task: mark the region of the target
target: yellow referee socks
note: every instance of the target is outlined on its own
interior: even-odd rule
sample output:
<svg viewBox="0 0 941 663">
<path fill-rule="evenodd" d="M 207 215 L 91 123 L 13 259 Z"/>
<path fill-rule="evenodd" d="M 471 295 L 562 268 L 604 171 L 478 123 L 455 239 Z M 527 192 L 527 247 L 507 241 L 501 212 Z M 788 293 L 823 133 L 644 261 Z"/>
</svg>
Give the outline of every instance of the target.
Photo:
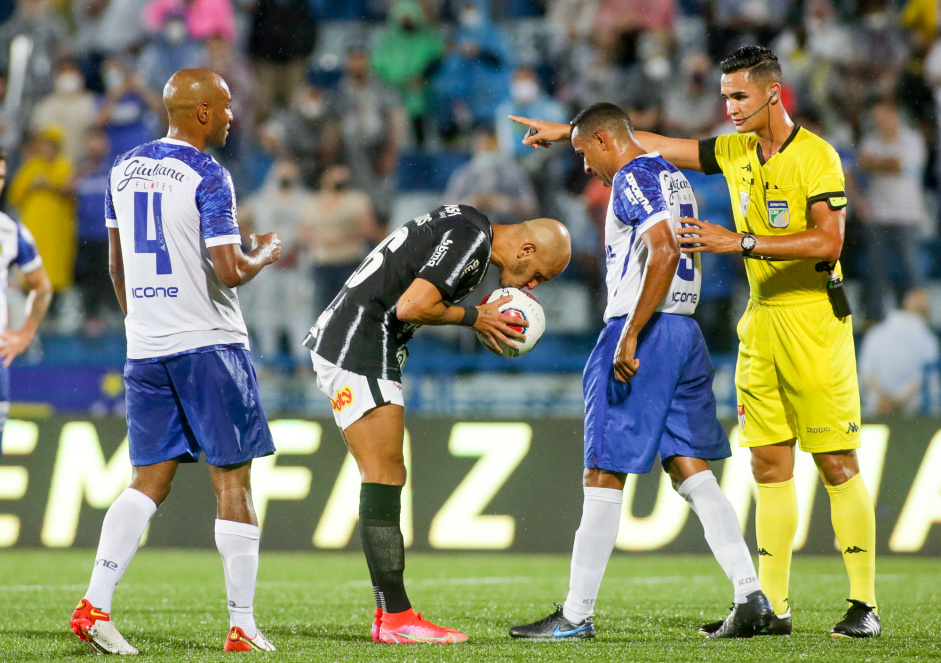
<svg viewBox="0 0 941 663">
<path fill-rule="evenodd" d="M 833 528 L 840 546 L 850 582 L 850 598 L 866 602 L 873 606 L 877 606 L 875 595 L 875 524 L 874 509 L 871 497 L 859 474 L 842 484 L 835 486 L 826 486 L 831 501 L 831 517 Z"/>
<path fill-rule="evenodd" d="M 793 478 L 785 482 L 777 483 L 757 484 L 758 492 L 756 510 L 756 527 L 759 561 L 759 581 L 776 614 L 784 614 L 788 609 L 788 593 L 790 569 L 794 538 L 798 524 L 798 504 Z"/>
</svg>

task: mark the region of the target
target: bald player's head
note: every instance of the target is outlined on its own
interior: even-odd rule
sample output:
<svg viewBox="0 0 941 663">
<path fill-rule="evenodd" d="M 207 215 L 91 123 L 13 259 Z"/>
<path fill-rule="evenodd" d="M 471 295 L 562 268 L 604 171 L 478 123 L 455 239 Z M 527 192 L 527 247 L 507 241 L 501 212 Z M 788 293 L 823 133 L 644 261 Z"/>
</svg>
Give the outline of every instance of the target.
<svg viewBox="0 0 941 663">
<path fill-rule="evenodd" d="M 568 265 L 571 255 L 571 239 L 568 231 L 562 223 L 554 219 L 538 218 L 513 226 L 502 226 L 509 231 L 511 239 L 509 249 L 511 255 L 505 256 L 500 276 L 501 287 L 534 288 L 540 283 L 548 281 L 559 275 Z"/>
<path fill-rule="evenodd" d="M 191 140 L 204 141 L 207 147 L 224 146 L 232 118 L 230 106 L 231 96 L 227 85 L 220 75 L 206 69 L 183 69 L 173 74 L 165 86 L 163 93 L 163 101 L 168 113 L 171 135 L 187 137 Z"/>
</svg>

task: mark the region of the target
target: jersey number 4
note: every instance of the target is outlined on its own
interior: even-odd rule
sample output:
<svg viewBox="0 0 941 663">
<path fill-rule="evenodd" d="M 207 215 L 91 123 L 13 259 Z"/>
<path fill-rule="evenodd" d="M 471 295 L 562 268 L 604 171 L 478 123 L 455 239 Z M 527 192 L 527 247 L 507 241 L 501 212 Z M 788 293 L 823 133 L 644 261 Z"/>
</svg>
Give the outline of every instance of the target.
<svg viewBox="0 0 941 663">
<path fill-rule="evenodd" d="M 156 271 L 158 275 L 172 273 L 170 257 L 163 230 L 162 219 L 162 193 L 156 192 L 134 192 L 134 245 L 135 253 L 152 253 L 156 255 Z M 148 239 L 148 226 L 149 208 L 152 208 L 154 223 L 155 239 Z"/>
</svg>

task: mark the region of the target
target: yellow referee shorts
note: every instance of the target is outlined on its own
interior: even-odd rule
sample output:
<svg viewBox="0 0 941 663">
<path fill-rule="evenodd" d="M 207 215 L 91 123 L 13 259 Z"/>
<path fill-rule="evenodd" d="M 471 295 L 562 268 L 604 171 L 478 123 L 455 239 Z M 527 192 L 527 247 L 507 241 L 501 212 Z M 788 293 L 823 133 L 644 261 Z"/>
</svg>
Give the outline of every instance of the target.
<svg viewBox="0 0 941 663">
<path fill-rule="evenodd" d="M 796 438 L 802 451 L 819 453 L 860 448 L 860 403 L 851 318 L 835 318 L 827 296 L 780 302 L 752 296 L 737 329 L 740 342 L 735 379 L 738 401 L 741 446 L 752 447 L 771 445 Z"/>
</svg>

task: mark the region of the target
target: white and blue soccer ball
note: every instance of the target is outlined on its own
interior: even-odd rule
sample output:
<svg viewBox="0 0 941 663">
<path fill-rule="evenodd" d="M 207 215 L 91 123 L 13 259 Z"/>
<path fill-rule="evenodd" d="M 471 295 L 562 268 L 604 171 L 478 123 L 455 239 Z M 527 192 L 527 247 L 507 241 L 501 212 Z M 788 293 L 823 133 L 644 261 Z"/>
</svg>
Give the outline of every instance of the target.
<svg viewBox="0 0 941 663">
<path fill-rule="evenodd" d="M 514 358 L 528 354 L 538 343 L 545 331 L 545 314 L 542 307 L 533 295 L 526 291 L 516 288 L 497 288 L 486 298 L 480 303 L 484 304 L 497 300 L 507 295 L 511 296 L 512 300 L 501 306 L 499 310 L 505 315 L 516 317 L 530 322 L 528 327 L 513 327 L 525 335 L 525 340 L 513 339 L 517 346 L 513 348 L 501 342 L 502 356 Z M 481 334 L 477 333 L 478 340 L 490 351 L 499 354 Z"/>
</svg>

